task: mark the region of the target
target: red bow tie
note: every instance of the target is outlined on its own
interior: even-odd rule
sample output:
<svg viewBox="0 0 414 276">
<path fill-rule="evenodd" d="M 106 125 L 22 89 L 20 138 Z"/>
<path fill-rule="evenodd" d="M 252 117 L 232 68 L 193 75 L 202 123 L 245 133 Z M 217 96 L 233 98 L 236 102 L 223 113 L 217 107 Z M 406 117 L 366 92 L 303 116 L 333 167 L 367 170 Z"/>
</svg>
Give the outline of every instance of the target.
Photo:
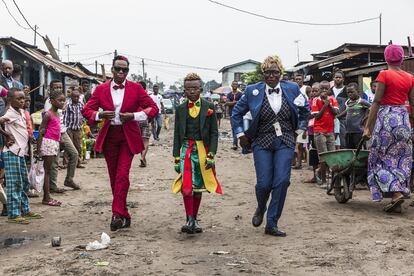
<svg viewBox="0 0 414 276">
<path fill-rule="evenodd" d="M 195 104 L 192 102 L 188 102 L 187 106 L 189 107 L 187 108 L 191 108 L 194 107 Z"/>
<path fill-rule="evenodd" d="M 123 89 L 126 87 L 122 84 L 118 85 L 114 85 L 113 88 L 114 90 Z"/>
</svg>

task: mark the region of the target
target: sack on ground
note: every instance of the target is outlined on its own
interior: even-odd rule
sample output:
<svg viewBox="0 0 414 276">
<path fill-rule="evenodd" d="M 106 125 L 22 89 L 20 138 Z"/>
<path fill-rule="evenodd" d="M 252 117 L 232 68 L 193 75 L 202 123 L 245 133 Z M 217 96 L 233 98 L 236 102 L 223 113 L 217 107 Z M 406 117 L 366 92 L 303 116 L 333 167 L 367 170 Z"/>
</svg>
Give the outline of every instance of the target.
<svg viewBox="0 0 414 276">
<path fill-rule="evenodd" d="M 30 188 L 35 190 L 40 193 L 43 189 L 44 176 L 44 172 L 43 161 L 38 160 L 34 160 L 33 162 L 32 160 L 31 168 L 29 172 L 29 176 Z"/>
</svg>

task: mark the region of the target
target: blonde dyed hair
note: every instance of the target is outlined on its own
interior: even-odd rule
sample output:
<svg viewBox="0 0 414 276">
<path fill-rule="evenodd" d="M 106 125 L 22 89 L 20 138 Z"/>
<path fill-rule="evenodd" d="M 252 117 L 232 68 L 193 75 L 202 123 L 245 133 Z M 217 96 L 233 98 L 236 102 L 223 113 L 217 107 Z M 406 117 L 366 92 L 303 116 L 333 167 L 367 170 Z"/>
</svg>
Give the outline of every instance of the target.
<svg viewBox="0 0 414 276">
<path fill-rule="evenodd" d="M 273 56 L 269 56 L 265 59 L 261 65 L 261 69 L 263 73 L 266 69 L 267 69 L 271 67 L 271 65 L 275 64 L 279 69 L 282 75 L 284 72 L 285 71 L 280 58 L 276 55 Z"/>
<path fill-rule="evenodd" d="M 201 77 L 198 74 L 194 73 L 189 73 L 189 75 L 188 73 L 184 79 L 184 83 L 186 81 L 192 81 L 197 80 L 201 81 Z"/>
</svg>

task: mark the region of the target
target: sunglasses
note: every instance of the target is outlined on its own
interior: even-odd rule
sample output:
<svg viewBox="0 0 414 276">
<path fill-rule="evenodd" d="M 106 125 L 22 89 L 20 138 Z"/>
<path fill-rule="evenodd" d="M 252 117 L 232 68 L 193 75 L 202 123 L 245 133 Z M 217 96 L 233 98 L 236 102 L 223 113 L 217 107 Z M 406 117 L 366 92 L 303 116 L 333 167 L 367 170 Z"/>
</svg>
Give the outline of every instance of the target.
<svg viewBox="0 0 414 276">
<path fill-rule="evenodd" d="M 129 68 L 119 67 L 115 66 L 113 67 L 114 71 L 119 72 L 124 71 L 122 72 L 127 73 L 129 70 Z"/>
<path fill-rule="evenodd" d="M 271 76 L 273 74 L 275 76 L 276 76 L 280 75 L 280 71 L 276 70 L 268 70 L 263 72 L 265 76 Z"/>
</svg>

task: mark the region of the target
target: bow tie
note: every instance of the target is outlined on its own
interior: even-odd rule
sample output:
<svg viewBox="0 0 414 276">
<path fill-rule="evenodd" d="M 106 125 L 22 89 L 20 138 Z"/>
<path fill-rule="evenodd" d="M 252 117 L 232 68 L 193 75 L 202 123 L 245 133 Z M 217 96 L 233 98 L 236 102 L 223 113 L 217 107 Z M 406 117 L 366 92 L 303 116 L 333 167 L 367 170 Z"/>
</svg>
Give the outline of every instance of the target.
<svg viewBox="0 0 414 276">
<path fill-rule="evenodd" d="M 122 84 L 118 85 L 114 85 L 113 88 L 114 90 L 123 89 L 126 87 Z"/>
<path fill-rule="evenodd" d="M 194 107 L 195 104 L 198 108 L 200 106 L 200 102 L 194 102 L 196 103 L 189 101 L 187 105 L 188 108 L 190 108 Z"/>
<path fill-rule="evenodd" d="M 271 95 L 273 93 L 279 94 L 280 90 L 279 88 L 269 88 L 268 90 L 268 94 Z"/>
</svg>

